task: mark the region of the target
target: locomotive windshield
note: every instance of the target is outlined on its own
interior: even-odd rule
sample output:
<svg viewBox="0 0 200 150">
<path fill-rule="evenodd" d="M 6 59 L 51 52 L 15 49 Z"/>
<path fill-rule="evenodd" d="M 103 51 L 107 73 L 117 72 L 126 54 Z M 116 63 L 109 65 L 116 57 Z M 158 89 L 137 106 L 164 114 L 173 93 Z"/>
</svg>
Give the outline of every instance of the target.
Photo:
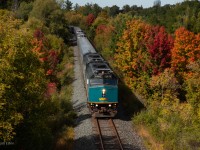
<svg viewBox="0 0 200 150">
<path fill-rule="evenodd" d="M 117 80 L 115 79 L 90 79 L 90 83 L 91 87 L 93 85 L 117 85 Z"/>
</svg>

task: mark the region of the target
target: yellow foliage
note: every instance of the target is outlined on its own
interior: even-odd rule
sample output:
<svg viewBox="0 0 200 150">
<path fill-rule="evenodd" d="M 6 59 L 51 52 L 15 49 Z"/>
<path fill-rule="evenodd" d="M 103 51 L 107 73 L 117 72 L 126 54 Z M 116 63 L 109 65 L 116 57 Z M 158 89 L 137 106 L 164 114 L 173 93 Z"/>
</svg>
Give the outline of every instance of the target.
<svg viewBox="0 0 200 150">
<path fill-rule="evenodd" d="M 198 118 L 199 120 L 200 118 L 200 108 L 199 106 L 197 110 Z"/>
<path fill-rule="evenodd" d="M 74 133 L 74 129 L 72 127 L 68 127 L 60 136 L 57 140 L 56 144 L 55 149 L 64 150 L 69 149 L 67 150 L 72 149 L 73 145 Z"/>
<path fill-rule="evenodd" d="M 192 119 L 192 113 L 193 109 L 191 105 L 188 103 L 184 103 L 179 105 L 179 110 L 178 110 L 180 114 L 181 119 L 185 120 L 183 121 L 188 121 Z"/>
<path fill-rule="evenodd" d="M 170 122 L 166 121 L 166 119 L 159 117 L 158 117 L 157 121 L 158 119 L 159 126 L 161 130 L 161 131 L 165 131 L 171 127 L 171 126 Z"/>
</svg>

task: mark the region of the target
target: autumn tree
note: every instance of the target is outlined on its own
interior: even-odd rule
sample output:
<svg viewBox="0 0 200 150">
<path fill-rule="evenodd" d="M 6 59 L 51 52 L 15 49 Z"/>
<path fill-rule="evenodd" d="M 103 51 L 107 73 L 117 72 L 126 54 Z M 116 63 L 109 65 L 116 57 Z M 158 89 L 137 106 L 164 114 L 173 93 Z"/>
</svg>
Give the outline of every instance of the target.
<svg viewBox="0 0 200 150">
<path fill-rule="evenodd" d="M 192 107 L 194 111 L 193 113 L 198 116 L 199 119 L 200 117 L 200 104 L 199 106 L 200 98 L 200 92 L 199 88 L 200 84 L 200 60 L 198 60 L 194 62 L 190 62 L 187 66 L 188 71 L 189 69 L 189 74 L 188 74 L 186 79 L 185 81 L 186 89 L 185 89 L 187 92 L 186 96 L 187 98 L 188 103 L 191 104 Z"/>
<path fill-rule="evenodd" d="M 105 18 L 100 16 L 96 18 L 92 25 L 95 30 L 99 25 L 106 25 L 108 22 L 109 21 L 108 18 Z"/>
<path fill-rule="evenodd" d="M 115 61 L 114 62 L 116 67 L 122 75 L 126 84 L 132 89 L 137 90 L 141 94 L 148 97 L 148 94 L 151 90 L 149 86 L 149 80 L 152 75 L 155 75 L 163 72 L 166 68 L 170 68 L 171 54 L 171 49 L 173 46 L 173 41 L 171 36 L 165 32 L 164 27 L 154 27 L 140 20 L 134 19 L 127 22 L 127 26 L 123 32 L 122 37 L 118 39 L 117 48 L 114 57 Z"/>
<path fill-rule="evenodd" d="M 116 44 L 119 39 L 122 35 L 123 31 L 126 27 L 126 22 L 132 18 L 130 15 L 126 14 L 120 14 L 115 17 L 116 18 L 110 19 L 107 20 L 109 21 L 107 24 L 103 23 L 99 24 L 96 28 L 95 34 L 95 38 L 94 40 L 98 50 L 101 50 L 102 53 L 109 63 L 112 63 L 113 59 L 112 55 L 113 56 L 115 52 L 115 50 L 117 46 Z M 108 18 L 108 16 L 106 16 L 104 17 L 104 13 L 103 10 L 98 18 L 103 17 L 103 18 Z"/>
<path fill-rule="evenodd" d="M 81 23 L 85 22 L 86 18 L 86 17 L 81 14 L 73 12 L 74 11 L 68 11 L 70 12 L 66 12 L 64 16 L 65 16 L 65 19 L 67 19 L 70 25 L 79 26 L 81 27 L 83 25 Z"/>
<path fill-rule="evenodd" d="M 124 76 L 130 81 L 128 78 L 130 78 L 137 77 L 140 73 L 142 71 L 147 71 L 147 67 L 150 63 L 149 56 L 147 52 L 147 50 L 145 46 L 144 40 L 148 35 L 148 31 L 152 28 L 147 24 L 146 24 L 140 20 L 133 20 L 127 22 L 127 28 L 123 33 L 122 37 L 119 41 L 117 45 L 118 45 L 118 49 L 116 50 L 115 59 L 115 63 L 117 67 L 118 68 L 122 71 Z"/>
<path fill-rule="evenodd" d="M 86 22 L 88 26 L 91 26 L 95 19 L 95 16 L 93 14 L 89 14 L 86 19 Z"/>
<path fill-rule="evenodd" d="M 32 51 L 36 54 L 42 65 L 45 70 L 46 74 L 47 75 L 53 77 L 52 75 L 56 76 L 56 69 L 58 62 L 59 51 L 51 48 L 53 47 L 49 44 L 49 40 L 45 37 L 43 32 L 41 30 L 37 29 L 34 33 L 34 39 L 32 41 L 33 48 Z M 50 79 L 53 80 L 53 78 Z"/>
<path fill-rule="evenodd" d="M 0 54 L 1 58 L 0 59 L 1 63 L 0 68 L 0 84 L 0 98 L 1 96 L 0 105 L 0 140 L 7 142 L 11 141 L 18 132 L 15 127 L 19 127 L 25 121 L 35 108 L 40 106 L 43 101 L 42 97 L 45 90 L 46 80 L 44 71 L 37 56 L 31 51 L 31 35 L 26 32 L 22 32 L 16 27 L 20 25 L 19 20 L 15 20 L 10 14 L 8 18 L 3 14 L 9 14 L 4 11 L 0 11 L 1 16 L 0 21 Z M 1 19 L 5 17 L 7 21 L 6 23 L 4 19 Z"/>
<path fill-rule="evenodd" d="M 152 66 L 152 72 L 154 75 L 164 71 L 165 68 L 170 68 L 171 58 L 171 50 L 173 47 L 173 38 L 166 32 L 164 27 L 162 26 L 163 27 L 155 26 L 157 27 L 153 27 L 151 33 L 152 38 L 149 38 L 148 42 L 150 42 L 147 45 L 149 53 L 150 53 Z"/>
<path fill-rule="evenodd" d="M 98 15 L 98 17 L 102 17 L 103 18 L 108 19 L 109 17 L 108 11 L 105 9 L 103 9 Z"/>
<path fill-rule="evenodd" d="M 172 68 L 179 73 L 180 73 L 183 75 L 184 72 L 187 72 L 187 68 L 186 66 L 190 63 L 196 61 L 200 58 L 200 44 L 199 46 L 200 40 L 200 34 L 195 35 L 194 33 L 189 31 L 182 27 L 176 30 L 175 35 L 174 47 L 172 50 Z"/>
<path fill-rule="evenodd" d="M 108 25 L 101 24 L 99 25 L 98 25 L 95 32 L 96 32 L 94 40 L 96 47 L 104 56 L 104 57 L 108 58 L 112 58 L 113 57 L 109 54 L 112 54 L 109 52 L 113 52 L 109 49 L 109 47 L 111 43 L 112 33 L 114 30 L 114 28 L 112 26 Z"/>
<path fill-rule="evenodd" d="M 158 101 L 162 101 L 165 97 L 165 95 L 169 94 L 175 99 L 177 99 L 177 94 L 178 96 L 177 90 L 180 86 L 176 77 L 175 78 L 175 73 L 169 68 L 165 69 L 164 71 L 157 75 L 153 75 L 151 78 L 150 82 L 150 86 L 153 90 L 155 94 L 156 93 L 154 96 L 156 95 L 156 100 Z"/>
<path fill-rule="evenodd" d="M 90 39 L 93 40 L 95 36 L 96 32 L 95 32 L 98 26 L 101 25 L 106 25 L 108 22 L 108 18 L 103 18 L 105 17 L 98 16 L 94 21 L 91 26 L 90 25 L 88 29 L 87 27 L 87 34 Z"/>
</svg>

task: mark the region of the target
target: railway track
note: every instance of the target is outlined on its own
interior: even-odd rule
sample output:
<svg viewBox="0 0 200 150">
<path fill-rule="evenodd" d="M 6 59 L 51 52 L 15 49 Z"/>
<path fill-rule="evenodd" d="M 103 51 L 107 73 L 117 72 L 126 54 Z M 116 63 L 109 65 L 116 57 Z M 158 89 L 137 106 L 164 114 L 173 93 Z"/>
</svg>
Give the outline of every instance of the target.
<svg viewBox="0 0 200 150">
<path fill-rule="evenodd" d="M 98 118 L 94 119 L 94 120 L 96 136 L 96 144 L 98 148 L 98 149 L 103 150 L 124 150 L 123 146 L 118 133 L 115 125 L 112 119 L 99 119 Z"/>
</svg>

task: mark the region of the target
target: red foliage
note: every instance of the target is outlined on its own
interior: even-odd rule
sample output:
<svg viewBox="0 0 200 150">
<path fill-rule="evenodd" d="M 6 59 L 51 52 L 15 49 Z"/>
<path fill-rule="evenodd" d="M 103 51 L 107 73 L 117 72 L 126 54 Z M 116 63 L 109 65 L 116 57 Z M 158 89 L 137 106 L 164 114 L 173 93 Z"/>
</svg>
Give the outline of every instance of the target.
<svg viewBox="0 0 200 150">
<path fill-rule="evenodd" d="M 40 61 L 43 62 L 47 61 L 47 57 L 42 57 L 44 58 L 39 58 Z"/>
<path fill-rule="evenodd" d="M 40 40 L 44 38 L 44 34 L 43 33 L 40 29 L 36 29 L 34 33 L 34 38 L 37 38 L 35 39 Z"/>
<path fill-rule="evenodd" d="M 95 19 L 95 16 L 93 14 L 89 14 L 86 18 L 86 22 L 88 26 L 91 26 Z"/>
<path fill-rule="evenodd" d="M 58 55 L 56 51 L 54 50 L 50 50 L 48 54 L 48 59 L 49 67 L 54 70 L 55 70 L 56 67 L 58 63 Z"/>
<path fill-rule="evenodd" d="M 161 72 L 166 68 L 170 67 L 171 57 L 171 50 L 173 47 L 173 38 L 168 34 L 166 32 L 164 27 L 160 27 L 156 26 L 158 27 L 152 27 L 151 35 L 152 37 L 147 45 L 148 50 L 150 54 L 152 60 L 151 60 L 153 67 L 153 73 L 154 75 L 159 73 Z"/>
<path fill-rule="evenodd" d="M 107 27 L 106 25 L 100 24 L 96 29 L 96 34 L 104 33 Z"/>
<path fill-rule="evenodd" d="M 33 47 L 32 51 L 37 55 L 39 60 L 40 60 L 43 65 L 43 66 L 46 71 L 46 75 L 53 75 L 54 72 L 58 63 L 58 53 L 54 50 L 50 50 L 49 46 L 48 41 L 45 37 L 42 31 L 38 29 L 34 32 L 34 38 L 32 42 Z"/>
<path fill-rule="evenodd" d="M 53 71 L 52 69 L 49 69 L 46 74 L 48 75 L 52 75 Z"/>
<path fill-rule="evenodd" d="M 48 98 L 53 94 L 55 93 L 57 89 L 56 84 L 57 83 L 51 82 L 47 84 L 47 90 L 45 94 L 46 97 Z"/>
<path fill-rule="evenodd" d="M 32 51 L 37 54 L 40 60 L 43 61 L 44 61 L 46 56 L 44 56 L 47 51 L 47 48 L 45 46 L 46 42 L 46 38 L 44 36 L 43 32 L 41 30 L 37 29 L 38 30 L 35 30 L 33 37 L 34 35 L 34 39 L 32 41 L 33 48 Z"/>
<path fill-rule="evenodd" d="M 112 26 L 108 26 L 103 24 L 99 24 L 101 25 L 97 26 L 96 30 L 96 34 L 103 34 L 106 33 L 104 34 L 109 33 L 113 31 L 113 27 Z"/>
</svg>

